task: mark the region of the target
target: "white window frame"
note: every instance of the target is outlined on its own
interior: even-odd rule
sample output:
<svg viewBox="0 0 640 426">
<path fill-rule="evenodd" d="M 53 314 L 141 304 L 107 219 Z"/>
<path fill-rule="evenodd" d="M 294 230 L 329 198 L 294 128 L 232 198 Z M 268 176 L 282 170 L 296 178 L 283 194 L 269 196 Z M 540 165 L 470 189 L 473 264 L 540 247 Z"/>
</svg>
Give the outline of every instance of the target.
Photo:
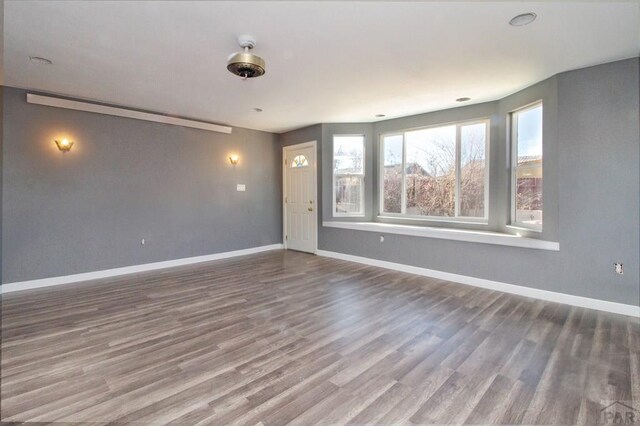
<svg viewBox="0 0 640 426">
<path fill-rule="evenodd" d="M 519 108 L 510 111 L 508 116 L 509 130 L 510 164 L 510 222 L 509 227 L 527 230 L 541 233 L 544 225 L 544 183 L 543 186 L 543 202 L 542 217 L 543 215 L 542 225 L 538 226 L 524 223 L 516 221 L 516 202 L 517 180 L 518 141 L 517 136 L 517 114 L 542 106 L 542 127 L 543 131 L 542 136 L 542 141 L 543 151 L 542 158 L 543 178 L 544 180 L 544 106 L 542 100 L 538 100 Z"/>
<path fill-rule="evenodd" d="M 332 169 L 332 217 L 365 217 L 365 186 L 366 164 L 366 136 L 363 134 L 334 134 L 332 137 L 331 155 L 332 159 L 331 165 Z M 339 174 L 335 174 L 335 162 L 334 158 L 335 152 L 335 137 L 361 137 L 362 141 L 363 155 L 362 174 L 351 174 L 353 173 Z M 354 177 L 359 177 L 361 181 L 360 211 L 356 213 L 341 213 L 337 212 L 336 195 L 336 178 L 344 176 Z"/>
<path fill-rule="evenodd" d="M 378 192 L 379 196 L 378 217 L 382 218 L 405 219 L 414 221 L 445 222 L 476 224 L 488 224 L 489 212 L 490 155 L 490 118 L 485 118 L 445 123 L 409 129 L 381 134 L 379 141 L 379 188 Z M 451 126 L 456 125 L 456 144 L 455 157 L 456 167 L 455 204 L 454 217 L 411 215 L 406 214 L 406 139 L 405 134 L 412 131 Z M 485 165 L 484 188 L 484 217 L 477 217 L 459 216 L 460 204 L 460 176 L 461 170 L 459 166 L 461 158 L 461 127 L 484 123 L 486 131 L 485 138 Z M 403 155 L 402 166 L 402 180 L 401 213 L 384 212 L 384 138 L 393 136 L 402 136 Z"/>
</svg>

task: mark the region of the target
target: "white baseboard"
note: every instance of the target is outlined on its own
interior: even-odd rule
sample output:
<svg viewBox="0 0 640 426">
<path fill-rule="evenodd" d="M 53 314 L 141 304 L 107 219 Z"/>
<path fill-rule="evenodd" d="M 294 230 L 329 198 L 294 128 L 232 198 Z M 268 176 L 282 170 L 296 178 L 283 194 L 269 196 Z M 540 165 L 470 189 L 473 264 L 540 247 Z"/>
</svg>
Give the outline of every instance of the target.
<svg viewBox="0 0 640 426">
<path fill-rule="evenodd" d="M 640 306 L 612 302 L 555 292 L 510 284 L 462 275 L 402 264 L 323 250 L 318 250 L 317 255 L 369 265 L 388 269 L 420 275 L 488 289 L 548 301 L 625 315 L 635 317 L 640 317 Z"/>
<path fill-rule="evenodd" d="M 78 274 L 11 283 L 4 284 L 0 287 L 2 293 L 6 293 L 38 288 L 85 281 L 100 279 L 135 273 L 168 268 L 205 262 L 253 254 L 272 250 L 283 249 L 283 244 L 274 244 L 270 245 L 200 256 L 172 260 L 118 268 Z"/>
</svg>

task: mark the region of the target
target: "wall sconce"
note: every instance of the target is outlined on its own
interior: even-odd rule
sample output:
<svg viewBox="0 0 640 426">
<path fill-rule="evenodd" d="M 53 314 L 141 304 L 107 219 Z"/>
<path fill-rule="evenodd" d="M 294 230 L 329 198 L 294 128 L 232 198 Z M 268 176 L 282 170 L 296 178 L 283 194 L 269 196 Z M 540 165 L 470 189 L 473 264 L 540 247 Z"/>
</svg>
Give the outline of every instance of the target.
<svg viewBox="0 0 640 426">
<path fill-rule="evenodd" d="M 61 140 L 55 140 L 56 146 L 57 144 L 58 149 L 64 153 L 70 151 L 74 143 L 73 141 L 69 141 L 69 140 L 65 138 Z"/>
<path fill-rule="evenodd" d="M 235 155 L 231 155 L 229 158 L 230 163 L 235 166 L 236 165 L 238 164 L 239 160 L 239 156 Z"/>
</svg>

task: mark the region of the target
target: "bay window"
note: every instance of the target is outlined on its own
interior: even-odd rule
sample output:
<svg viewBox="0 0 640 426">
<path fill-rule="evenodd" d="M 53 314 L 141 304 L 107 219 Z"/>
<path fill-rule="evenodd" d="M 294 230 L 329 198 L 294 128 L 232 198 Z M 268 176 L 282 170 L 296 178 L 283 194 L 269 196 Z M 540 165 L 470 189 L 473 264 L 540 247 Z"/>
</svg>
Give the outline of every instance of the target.
<svg viewBox="0 0 640 426">
<path fill-rule="evenodd" d="M 486 222 L 488 214 L 488 164 L 489 120 L 481 120 L 401 132 L 382 136 L 380 150 L 381 181 L 380 214 L 384 216 L 399 216 L 413 218 Z"/>
</svg>

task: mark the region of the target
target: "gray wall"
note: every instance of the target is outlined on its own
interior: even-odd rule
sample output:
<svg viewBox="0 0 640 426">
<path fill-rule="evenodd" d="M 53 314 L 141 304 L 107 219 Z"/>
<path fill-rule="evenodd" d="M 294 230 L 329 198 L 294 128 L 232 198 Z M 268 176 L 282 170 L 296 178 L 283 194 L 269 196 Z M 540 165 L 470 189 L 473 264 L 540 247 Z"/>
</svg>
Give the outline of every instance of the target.
<svg viewBox="0 0 640 426">
<path fill-rule="evenodd" d="M 282 240 L 280 146 L 274 134 L 237 128 L 229 135 L 162 124 L 27 104 L 25 91 L 6 87 L 4 93 L 3 205 L 2 260 L 3 282 L 15 282 L 216 253 L 278 243 Z M 64 155 L 56 149 L 52 139 L 68 135 L 76 144 L 71 152 Z M 233 152 L 240 155 L 240 162 L 235 168 L 229 164 L 228 155 Z M 236 183 L 246 183 L 247 192 L 236 192 Z"/>
<path fill-rule="evenodd" d="M 559 255 L 559 281 L 566 291 L 584 290 L 594 296 L 625 303 L 639 303 L 640 215 L 640 128 L 639 93 L 640 63 L 638 58 L 566 73 L 558 75 L 558 158 L 560 206 L 559 223 L 561 251 Z M 612 275 L 612 264 L 617 261 L 624 262 L 624 276 Z"/>
<path fill-rule="evenodd" d="M 560 242 L 559 252 L 396 235 L 385 235 L 385 243 L 379 243 L 379 233 L 319 227 L 319 249 L 383 260 L 552 291 L 629 304 L 638 304 L 640 297 L 639 245 L 640 141 L 640 71 L 638 58 L 626 60 L 560 74 L 498 101 L 370 124 L 322 125 L 322 199 L 330 205 L 332 189 L 331 172 L 332 134 L 348 129 L 353 133 L 373 134 L 367 144 L 367 165 L 373 168 L 373 185 L 367 186 L 367 220 L 377 220 L 378 210 L 377 187 L 378 141 L 380 134 L 397 130 L 476 118 L 491 117 L 490 165 L 491 169 L 489 224 L 475 228 L 514 233 L 507 226 L 509 216 L 509 179 L 507 139 L 507 113 L 539 99 L 544 101 L 544 229 L 542 233 L 528 233 L 531 237 Z M 624 262 L 626 273 L 622 276 L 613 273 L 613 262 Z M 330 207 L 323 209 L 323 220 L 343 220 L 331 217 Z M 285 133 L 280 140 L 290 140 L 291 136 Z M 443 226 L 434 222 L 428 226 Z"/>
<path fill-rule="evenodd" d="M 4 55 L 4 0 L 0 3 L 0 286 L 2 283 L 2 268 L 1 264 L 2 254 L 2 227 L 3 219 L 2 221 L 3 191 L 3 182 L 2 178 L 3 172 L 3 158 L 2 154 L 3 150 L 3 128 L 4 120 L 1 119 L 3 116 L 3 112 L 4 74 L 4 61 L 3 63 Z"/>
<path fill-rule="evenodd" d="M 2 284 L 3 270 L 1 263 L 1 259 L 3 259 L 2 243 L 3 215 L 3 154 L 2 156 L 3 148 L 4 133 L 3 130 L 4 124 L 4 120 L 0 119 L 0 285 Z M 4 86 L 0 86 L 0 118 L 4 117 L 3 116 L 3 104 Z M 4 8 L 1 5 L 0 8 Z"/>
</svg>

